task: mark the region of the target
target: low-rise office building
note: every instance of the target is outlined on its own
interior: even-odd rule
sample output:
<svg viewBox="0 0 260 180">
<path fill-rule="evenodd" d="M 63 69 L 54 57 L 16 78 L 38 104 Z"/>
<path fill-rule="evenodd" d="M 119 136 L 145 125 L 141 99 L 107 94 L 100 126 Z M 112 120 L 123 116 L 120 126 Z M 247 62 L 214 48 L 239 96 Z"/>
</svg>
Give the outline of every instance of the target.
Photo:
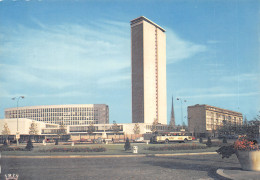
<svg viewBox="0 0 260 180">
<path fill-rule="evenodd" d="M 5 119 L 22 118 L 26 118 L 42 122 L 54 124 L 73 125 L 77 125 L 100 124 L 109 124 L 109 109 L 108 105 L 102 104 L 76 104 L 74 105 L 49 105 L 37 106 L 33 106 L 14 108 L 9 108 L 5 109 Z"/>
<path fill-rule="evenodd" d="M 203 136 L 214 135 L 216 134 L 218 129 L 224 125 L 227 124 L 238 125 L 242 125 L 243 121 L 243 117 L 242 113 L 229 110 L 216 107 L 208 105 L 200 105 L 199 104 L 192 106 L 188 106 L 188 126 L 189 132 L 191 132 L 196 136 Z"/>
<path fill-rule="evenodd" d="M 9 140 L 13 140 L 17 138 L 17 134 L 19 137 L 20 141 L 28 140 L 30 135 L 37 139 L 45 139 L 51 137 L 57 137 L 58 133 L 61 129 L 60 125 L 41 122 L 25 118 L 19 118 L 17 119 L 0 119 L 0 140 L 2 143 L 2 140 L 8 138 Z M 67 131 L 67 127 L 65 125 L 64 127 L 64 135 L 65 135 Z"/>
</svg>

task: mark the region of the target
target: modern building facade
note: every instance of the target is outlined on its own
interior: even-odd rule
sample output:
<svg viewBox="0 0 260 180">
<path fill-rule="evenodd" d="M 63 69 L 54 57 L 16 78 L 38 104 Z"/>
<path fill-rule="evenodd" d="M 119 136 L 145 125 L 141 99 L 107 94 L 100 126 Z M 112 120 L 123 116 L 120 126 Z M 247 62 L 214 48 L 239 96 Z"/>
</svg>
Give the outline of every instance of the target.
<svg viewBox="0 0 260 180">
<path fill-rule="evenodd" d="M 206 135 L 207 134 L 211 134 L 218 130 L 218 128 L 219 128 L 227 124 L 240 125 L 242 125 L 243 121 L 243 117 L 242 113 L 224 109 L 208 105 L 200 105 L 199 104 L 192 106 L 188 106 L 188 124 L 189 132 L 191 132 L 195 134 L 202 134 Z"/>
<path fill-rule="evenodd" d="M 17 128 L 18 127 L 18 131 L 20 135 L 29 135 L 30 133 L 30 128 L 32 123 L 35 123 L 35 132 L 37 132 L 37 135 L 43 135 L 47 132 L 45 131 L 49 132 L 52 129 L 59 129 L 59 125 L 55 124 L 51 124 L 37 121 L 25 118 L 19 118 L 18 121 L 16 119 L 0 119 L 0 135 L 3 135 L 3 131 L 6 127 L 9 131 L 8 135 L 16 135 L 17 131 Z M 17 122 L 19 122 L 18 123 L 19 127 L 18 125 L 17 127 Z M 55 134 L 54 132 L 53 134 Z"/>
<path fill-rule="evenodd" d="M 165 30 L 153 22 L 146 18 L 142 16 L 131 21 L 131 55 L 132 77 L 132 123 L 152 123 L 156 118 L 160 124 L 167 124 L 167 113 L 166 90 L 166 39 Z"/>
<path fill-rule="evenodd" d="M 9 108 L 5 109 L 5 118 L 7 119 L 22 118 L 26 118 L 42 122 L 55 124 L 72 125 L 78 125 L 99 124 L 105 124 L 109 123 L 109 109 L 108 105 L 102 104 L 77 104 L 75 105 L 55 105 L 37 106 L 33 106 L 14 108 Z"/>
</svg>

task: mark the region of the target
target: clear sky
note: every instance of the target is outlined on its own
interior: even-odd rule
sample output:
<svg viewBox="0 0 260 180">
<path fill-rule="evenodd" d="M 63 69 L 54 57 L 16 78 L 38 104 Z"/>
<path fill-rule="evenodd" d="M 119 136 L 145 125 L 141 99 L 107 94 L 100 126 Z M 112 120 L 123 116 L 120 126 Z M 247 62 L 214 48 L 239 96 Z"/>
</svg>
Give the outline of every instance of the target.
<svg viewBox="0 0 260 180">
<path fill-rule="evenodd" d="M 167 96 L 168 122 L 170 119 L 171 99 L 173 95 L 176 120 L 179 125 L 181 121 L 181 103 L 175 99 L 180 98 L 187 101 L 183 106 L 183 116 L 187 123 L 187 105 L 206 104 L 241 112 L 250 120 L 254 118 L 260 109 L 260 48 L 259 44 L 260 16 L 260 1 L 227 0 L 209 1 L 186 0 L 171 1 L 139 0 L 113 1 L 107 0 L 87 1 L 79 0 L 75 1 L 41 0 L 0 0 L 0 118 L 4 118 L 4 108 L 16 107 L 16 102 L 11 100 L 12 97 L 24 95 L 25 99 L 19 101 L 19 106 L 74 104 L 108 104 L 110 109 L 110 124 L 114 121 L 118 123 L 131 123 L 131 37 L 130 20 L 143 15 L 165 29 L 167 38 Z"/>
</svg>

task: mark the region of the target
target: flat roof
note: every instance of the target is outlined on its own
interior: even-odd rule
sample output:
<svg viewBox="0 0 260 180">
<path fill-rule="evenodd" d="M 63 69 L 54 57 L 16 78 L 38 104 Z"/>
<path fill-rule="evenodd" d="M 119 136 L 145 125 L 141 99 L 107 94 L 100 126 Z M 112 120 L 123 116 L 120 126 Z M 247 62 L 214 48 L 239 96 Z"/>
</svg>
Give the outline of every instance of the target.
<svg viewBox="0 0 260 180">
<path fill-rule="evenodd" d="M 141 21 L 145 21 L 155 26 L 164 32 L 167 31 L 152 21 L 147 18 L 143 16 L 141 16 L 139 17 L 134 19 L 129 22 L 131 22 L 131 26 L 132 25 Z"/>
<path fill-rule="evenodd" d="M 62 108 L 77 107 L 94 107 L 105 106 L 109 107 L 108 106 L 107 104 L 64 104 L 62 105 L 46 105 L 30 106 L 22 106 L 17 108 L 20 109 L 18 110 L 25 109 L 36 109 L 40 108 L 38 109 L 45 108 Z M 18 107 L 11 107 L 13 108 L 5 108 L 5 111 L 14 110 L 18 109 L 16 108 Z"/>
</svg>

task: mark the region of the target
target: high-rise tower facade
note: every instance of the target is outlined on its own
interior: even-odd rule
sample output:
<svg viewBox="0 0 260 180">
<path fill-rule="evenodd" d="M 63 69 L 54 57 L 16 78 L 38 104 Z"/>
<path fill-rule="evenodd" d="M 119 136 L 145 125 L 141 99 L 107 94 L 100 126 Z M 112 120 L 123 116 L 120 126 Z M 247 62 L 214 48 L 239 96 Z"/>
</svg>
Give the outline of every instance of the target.
<svg viewBox="0 0 260 180">
<path fill-rule="evenodd" d="M 145 17 L 142 16 L 131 21 L 131 54 L 132 76 L 132 123 L 153 123 L 156 118 L 160 124 L 167 124 L 167 113 L 166 90 L 166 39 L 165 30 Z"/>
</svg>

